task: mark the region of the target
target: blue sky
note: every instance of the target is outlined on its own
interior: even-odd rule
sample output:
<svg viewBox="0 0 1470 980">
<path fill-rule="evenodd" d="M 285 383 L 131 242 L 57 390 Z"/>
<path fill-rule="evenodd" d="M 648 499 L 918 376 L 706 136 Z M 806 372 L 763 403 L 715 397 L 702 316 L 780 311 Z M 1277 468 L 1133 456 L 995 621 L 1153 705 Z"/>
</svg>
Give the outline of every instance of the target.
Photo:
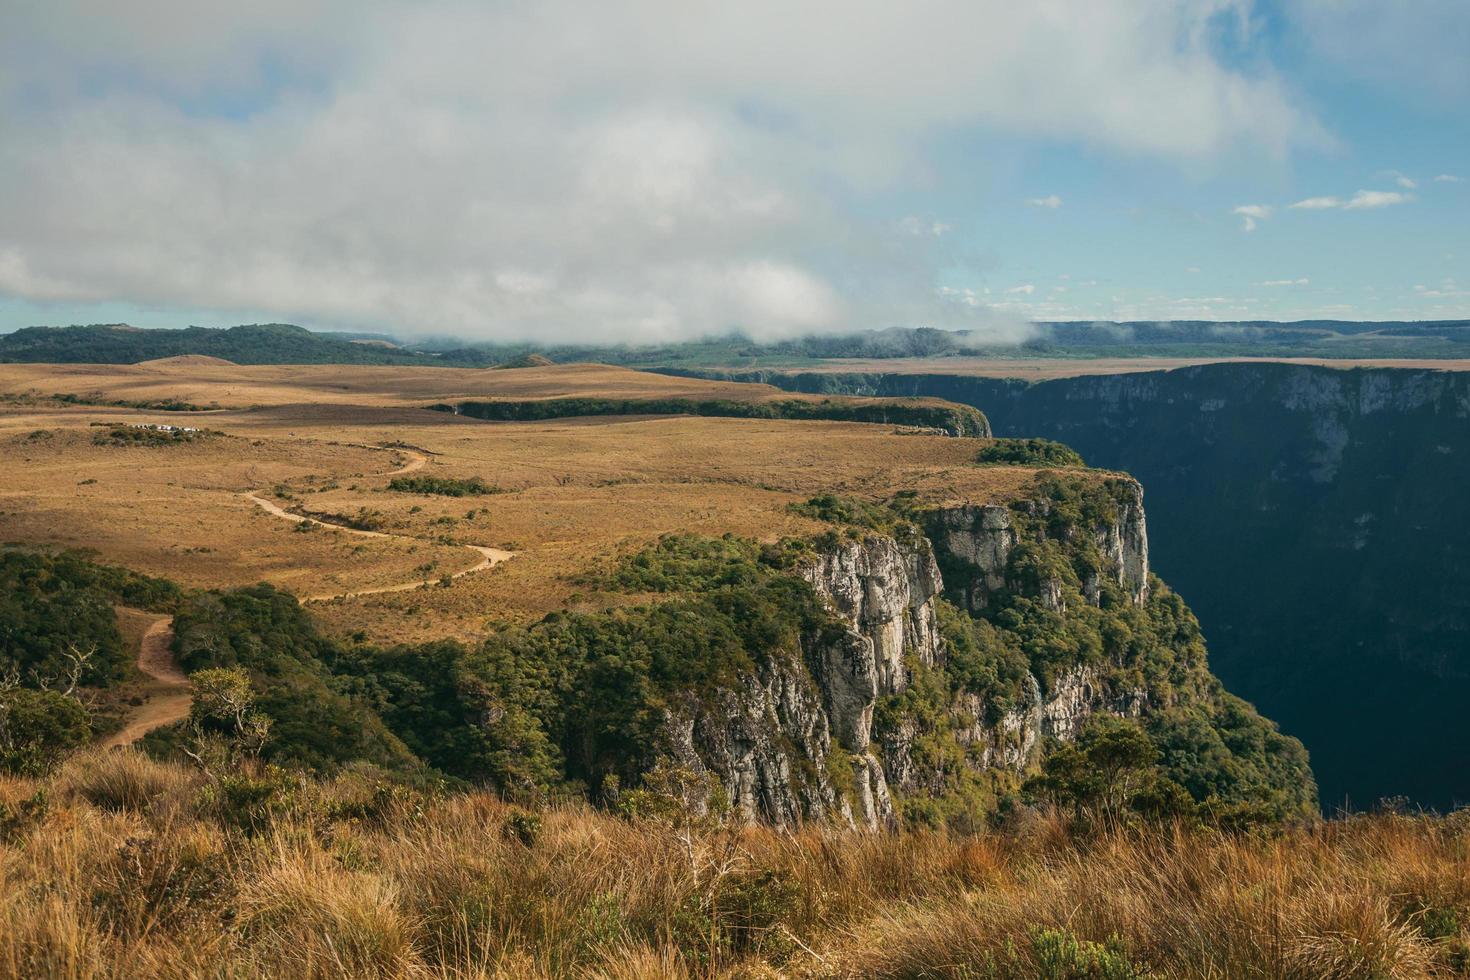
<svg viewBox="0 0 1470 980">
<path fill-rule="evenodd" d="M 1067 0 L 947 2 L 701 5 L 661 0 L 517 3 L 263 0 L 247 7 L 165 1 L 21 0 L 0 10 L 0 330 L 33 324 L 125 321 L 147 327 L 285 320 L 318 327 L 555 340 L 664 340 L 742 329 L 761 337 L 922 323 L 1023 337 L 1028 319 L 1395 319 L 1470 318 L 1470 5 L 1460 0 Z"/>
</svg>

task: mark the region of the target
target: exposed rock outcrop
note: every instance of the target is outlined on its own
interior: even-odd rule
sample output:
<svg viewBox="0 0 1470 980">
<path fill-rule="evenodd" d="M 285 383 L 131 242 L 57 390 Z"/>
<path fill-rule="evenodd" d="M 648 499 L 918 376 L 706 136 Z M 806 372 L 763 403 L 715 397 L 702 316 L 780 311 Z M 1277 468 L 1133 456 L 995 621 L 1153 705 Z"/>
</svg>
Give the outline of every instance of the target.
<svg viewBox="0 0 1470 980">
<path fill-rule="evenodd" d="M 1124 717 L 1139 717 L 1148 703 L 1148 694 L 1141 689 L 1112 693 L 1093 670 L 1081 666 L 1058 676 L 1045 696 L 1034 677 L 1028 677 L 1023 703 L 1004 713 L 994 726 L 984 724 L 981 701 L 972 695 L 958 700 L 954 713 L 964 722 L 957 732 L 962 744 L 979 747 L 983 765 L 1020 772 L 1036 761 L 1037 752 L 1046 738 L 1053 738 L 1066 742 L 1075 739 L 1089 716 L 1102 712 Z"/>
<path fill-rule="evenodd" d="M 866 533 L 831 546 L 797 571 L 835 615 L 832 626 L 804 639 L 801 657 L 778 661 L 706 703 L 690 700 L 668 720 L 668 750 L 683 766 L 716 772 L 732 805 L 778 826 L 830 818 L 874 830 L 897 826 L 894 790 L 936 792 L 945 775 L 915 751 L 928 723 L 891 708 L 880 722 L 875 716 L 879 704 L 907 692 L 916 670 L 945 668 L 946 649 L 937 624 L 936 597 L 945 589 L 939 562 L 962 573 L 964 602 L 976 613 L 985 610 L 995 595 L 1024 588 L 1010 562 L 1019 544 L 1059 533 L 1072 544 L 1080 533 L 1094 545 L 1102 565 L 1091 581 L 1081 583 L 1081 601 L 1098 603 L 1104 574 L 1118 583 L 1135 604 L 1148 595 L 1148 542 L 1140 488 L 1132 481 L 1114 480 L 1106 486 L 1109 519 L 1078 529 L 1049 520 L 1054 502 L 1043 498 L 1010 505 L 965 505 L 932 513 L 929 538 L 912 530 L 894 534 Z M 970 767 L 1021 773 L 1035 764 L 1047 739 L 1073 740 L 1089 716 L 1101 712 L 1137 718 L 1149 704 L 1145 690 L 1113 690 L 1096 669 L 1079 665 L 1052 677 L 1048 685 L 1028 673 L 1018 700 L 996 718 L 978 694 L 960 693 L 949 707 L 949 729 Z M 1031 585 L 1031 596 L 1057 612 L 1080 591 L 1075 579 L 1048 578 Z"/>
<path fill-rule="evenodd" d="M 964 605 L 973 612 L 983 612 L 997 593 L 1025 588 L 1021 583 L 1006 579 L 1010 557 L 1021 538 L 1016 514 L 1039 519 L 1027 523 L 1044 524 L 1051 513 L 1052 503 L 1043 498 L 1008 507 L 996 505 L 965 505 L 936 511 L 931 521 L 931 533 L 948 566 L 961 572 L 950 584 L 962 594 Z M 1082 530 L 1092 535 L 1103 567 L 1082 584 L 1085 599 L 1096 606 L 1100 599 L 1101 585 L 1098 575 L 1107 574 L 1123 588 L 1136 605 L 1147 601 L 1150 571 L 1147 529 L 1141 487 L 1135 480 L 1118 479 L 1109 486 L 1114 515 Z M 1066 601 L 1061 582 L 1046 579 L 1035 588 L 1036 595 L 1049 610 L 1062 611 Z M 1080 530 L 1069 526 L 1063 530 L 1068 537 Z"/>
<path fill-rule="evenodd" d="M 691 697 L 670 712 L 664 727 L 664 751 L 678 765 L 696 773 L 713 771 L 722 783 L 728 802 L 737 811 L 782 827 L 833 816 L 852 823 L 849 805 L 837 795 L 828 774 L 828 753 L 831 741 L 827 714 L 811 677 L 800 663 L 776 661 L 758 675 L 746 675 L 741 689 L 722 689 L 707 703 Z"/>
</svg>

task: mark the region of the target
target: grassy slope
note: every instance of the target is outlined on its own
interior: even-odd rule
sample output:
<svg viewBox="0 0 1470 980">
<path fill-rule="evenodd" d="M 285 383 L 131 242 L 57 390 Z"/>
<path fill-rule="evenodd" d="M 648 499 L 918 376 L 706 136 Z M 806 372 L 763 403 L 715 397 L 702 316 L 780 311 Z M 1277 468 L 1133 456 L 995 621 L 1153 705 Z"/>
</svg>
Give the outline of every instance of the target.
<svg viewBox="0 0 1470 980">
<path fill-rule="evenodd" d="M 1462 820 L 1376 816 L 1255 839 L 1164 827 L 1079 839 L 1048 815 L 992 835 L 781 833 L 614 818 L 575 805 L 531 815 L 480 793 L 434 799 L 376 791 L 372 780 L 353 774 L 329 783 L 289 781 L 258 811 L 227 803 L 195 773 L 127 752 L 77 758 L 48 783 L 0 777 L 0 976 L 473 977 L 853 977 L 875 978 L 1078 977 L 1379 977 L 1412 980 L 1465 975 L 1470 937 L 1470 864 Z"/>
</svg>

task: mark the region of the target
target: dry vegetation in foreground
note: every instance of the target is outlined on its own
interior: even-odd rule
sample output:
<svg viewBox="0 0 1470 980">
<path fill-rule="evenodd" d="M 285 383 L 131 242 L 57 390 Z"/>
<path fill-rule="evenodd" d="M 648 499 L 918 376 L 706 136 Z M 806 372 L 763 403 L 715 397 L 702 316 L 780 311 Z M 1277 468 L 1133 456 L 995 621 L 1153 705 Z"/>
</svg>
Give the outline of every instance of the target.
<svg viewBox="0 0 1470 980">
<path fill-rule="evenodd" d="M 1171 826 L 1074 838 L 1057 818 L 1033 814 L 1004 834 L 970 837 L 678 826 L 649 818 L 625 819 L 579 806 L 528 811 L 480 793 L 427 798 L 352 773 L 323 784 L 288 775 L 211 784 L 195 772 L 125 751 L 76 757 L 47 782 L 0 778 L 0 974 L 9 977 L 574 977 L 1201 978 L 1417 978 L 1465 976 L 1470 927 L 1470 828 L 1465 820 L 1384 814 L 1247 838 Z"/>
</svg>

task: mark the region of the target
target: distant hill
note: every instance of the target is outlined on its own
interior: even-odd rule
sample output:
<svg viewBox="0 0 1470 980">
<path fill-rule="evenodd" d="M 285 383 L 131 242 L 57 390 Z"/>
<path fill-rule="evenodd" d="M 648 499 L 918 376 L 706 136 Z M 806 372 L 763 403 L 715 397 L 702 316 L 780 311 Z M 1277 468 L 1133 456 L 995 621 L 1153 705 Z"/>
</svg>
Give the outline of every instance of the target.
<svg viewBox="0 0 1470 980">
<path fill-rule="evenodd" d="M 513 361 L 535 352 L 557 363 L 589 361 L 640 367 L 793 367 L 828 359 L 880 359 L 991 356 L 1011 358 L 1184 357 L 1449 358 L 1470 357 L 1470 320 L 1406 322 L 1292 321 L 1035 322 L 1032 337 L 1020 343 L 1001 343 L 984 333 L 908 327 L 830 335 L 817 335 L 760 343 L 738 334 L 655 346 L 568 345 L 540 346 L 517 344 L 464 346 L 450 340 L 422 346 L 439 352 L 445 364 L 477 365 Z"/>
<path fill-rule="evenodd" d="M 383 334 L 316 332 L 288 324 L 262 324 L 226 328 L 140 329 L 126 325 L 30 327 L 0 337 L 0 362 L 127 363 L 183 355 L 215 356 L 241 364 L 432 364 L 463 367 L 532 366 L 547 363 L 593 362 L 638 367 L 794 367 L 829 359 L 882 359 L 975 356 L 1069 358 L 1158 357 L 1470 358 L 1470 320 L 1407 322 L 1317 321 L 1282 322 L 1263 321 L 1065 322 L 1036 323 L 1031 338 L 1019 344 L 1001 344 L 982 333 L 922 328 L 893 328 L 759 343 L 739 334 L 652 346 L 501 343 L 474 343 L 460 339 L 421 340 L 408 347 Z"/>
<path fill-rule="evenodd" d="M 338 335 L 314 332 L 290 324 L 255 324 L 226 328 L 140 329 L 126 325 L 111 324 L 62 327 L 29 327 L 0 337 L 0 362 L 125 364 L 186 355 L 200 355 L 224 359 L 239 364 L 437 364 L 440 360 L 432 355 L 406 350 L 380 342 L 361 343 L 359 335 Z"/>
</svg>

